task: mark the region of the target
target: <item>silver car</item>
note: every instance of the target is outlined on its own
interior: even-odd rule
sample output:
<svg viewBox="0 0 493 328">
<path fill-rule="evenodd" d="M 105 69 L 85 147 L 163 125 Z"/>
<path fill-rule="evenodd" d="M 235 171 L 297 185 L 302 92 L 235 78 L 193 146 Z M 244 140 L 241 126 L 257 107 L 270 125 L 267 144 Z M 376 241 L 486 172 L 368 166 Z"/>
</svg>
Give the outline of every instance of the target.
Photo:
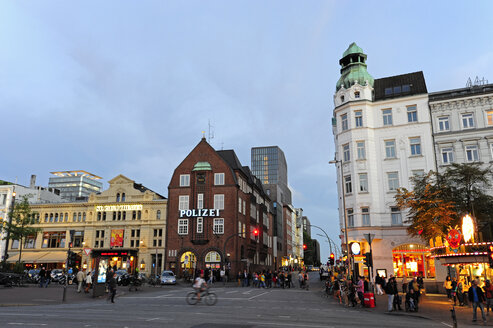
<svg viewBox="0 0 493 328">
<path fill-rule="evenodd" d="M 171 271 L 163 271 L 160 278 L 160 281 L 162 285 L 165 284 L 176 284 L 176 278 L 173 272 Z"/>
</svg>

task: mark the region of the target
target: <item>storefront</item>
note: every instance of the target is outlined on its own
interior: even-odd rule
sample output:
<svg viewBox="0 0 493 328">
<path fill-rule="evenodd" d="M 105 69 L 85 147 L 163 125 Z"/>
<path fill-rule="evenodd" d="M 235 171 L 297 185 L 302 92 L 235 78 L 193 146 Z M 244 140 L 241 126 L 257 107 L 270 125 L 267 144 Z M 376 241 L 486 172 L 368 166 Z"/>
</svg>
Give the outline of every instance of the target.
<svg viewBox="0 0 493 328">
<path fill-rule="evenodd" d="M 214 251 L 211 251 L 207 253 L 205 257 L 205 267 L 208 268 L 215 269 L 219 269 L 221 266 L 221 256 L 218 252 Z"/>
<path fill-rule="evenodd" d="M 421 276 L 424 278 L 432 279 L 436 277 L 435 270 L 435 262 L 429 249 L 425 245 L 419 244 L 405 244 L 397 247 L 392 250 L 394 275 L 397 277 L 405 277 L 409 278 Z"/>
<path fill-rule="evenodd" d="M 139 267 L 138 256 L 138 250 L 128 249 L 126 250 L 101 250 L 93 251 L 92 255 L 91 264 L 91 268 L 97 268 L 96 261 L 98 259 L 103 259 L 107 261 L 107 266 L 115 270 L 123 269 L 131 273 L 135 272 L 137 268 L 140 270 L 145 269 L 145 263 L 141 263 Z"/>
</svg>

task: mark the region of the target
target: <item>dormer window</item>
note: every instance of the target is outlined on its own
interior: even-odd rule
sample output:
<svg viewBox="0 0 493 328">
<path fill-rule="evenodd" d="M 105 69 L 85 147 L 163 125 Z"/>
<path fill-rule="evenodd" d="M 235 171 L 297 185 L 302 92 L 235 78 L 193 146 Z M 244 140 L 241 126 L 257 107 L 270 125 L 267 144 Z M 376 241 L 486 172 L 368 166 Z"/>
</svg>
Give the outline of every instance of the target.
<svg viewBox="0 0 493 328">
<path fill-rule="evenodd" d="M 344 96 L 342 96 L 340 98 L 342 103 L 343 101 L 344 103 Z"/>
<path fill-rule="evenodd" d="M 357 90 L 354 94 L 355 98 L 358 99 L 360 98 L 360 92 L 358 91 Z"/>
<path fill-rule="evenodd" d="M 120 193 L 117 193 L 116 198 L 116 202 L 120 202 Z"/>
</svg>

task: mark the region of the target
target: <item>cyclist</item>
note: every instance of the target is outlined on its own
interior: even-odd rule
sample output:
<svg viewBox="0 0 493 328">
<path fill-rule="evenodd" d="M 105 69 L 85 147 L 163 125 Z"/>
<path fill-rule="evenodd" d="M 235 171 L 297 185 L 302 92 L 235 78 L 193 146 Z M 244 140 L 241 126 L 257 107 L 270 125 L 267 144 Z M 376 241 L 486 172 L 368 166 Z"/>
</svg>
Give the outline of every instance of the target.
<svg viewBox="0 0 493 328">
<path fill-rule="evenodd" d="M 203 292 L 207 286 L 207 285 L 204 279 L 204 273 L 205 272 L 201 271 L 200 276 L 195 278 L 195 280 L 193 286 L 196 292 L 197 298 L 199 302 L 201 297 L 201 292 Z"/>
</svg>

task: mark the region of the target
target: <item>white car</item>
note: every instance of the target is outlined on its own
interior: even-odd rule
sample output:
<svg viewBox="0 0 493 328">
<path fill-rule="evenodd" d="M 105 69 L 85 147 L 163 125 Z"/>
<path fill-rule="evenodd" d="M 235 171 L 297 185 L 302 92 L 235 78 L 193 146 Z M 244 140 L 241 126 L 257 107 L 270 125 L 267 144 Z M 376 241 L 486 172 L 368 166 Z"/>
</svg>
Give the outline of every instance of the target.
<svg viewBox="0 0 493 328">
<path fill-rule="evenodd" d="M 165 284 L 176 284 L 176 278 L 173 272 L 171 271 L 163 271 L 160 278 L 160 281 L 162 285 Z"/>
</svg>

